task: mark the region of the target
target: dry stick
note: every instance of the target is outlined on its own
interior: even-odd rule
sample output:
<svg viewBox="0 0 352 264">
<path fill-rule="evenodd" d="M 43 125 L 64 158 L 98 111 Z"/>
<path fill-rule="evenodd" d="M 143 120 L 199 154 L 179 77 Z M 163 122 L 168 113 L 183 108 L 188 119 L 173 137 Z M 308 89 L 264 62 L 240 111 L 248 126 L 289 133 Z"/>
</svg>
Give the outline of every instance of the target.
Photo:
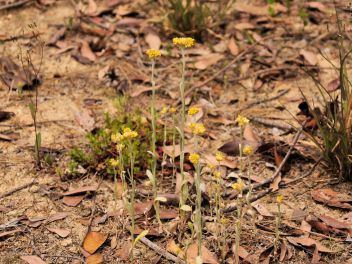
<svg viewBox="0 0 352 264">
<path fill-rule="evenodd" d="M 4 10 L 14 8 L 19 7 L 25 4 L 34 1 L 32 0 L 23 0 L 21 1 L 17 1 L 13 3 L 4 5 L 5 6 L 0 6 L 0 10 Z"/>
<path fill-rule="evenodd" d="M 318 164 L 322 161 L 323 157 L 321 156 L 315 163 L 308 172 L 289 181 L 278 185 L 281 187 L 287 187 L 289 184 L 294 183 L 300 180 L 305 178 L 311 174 L 315 169 Z"/>
<path fill-rule="evenodd" d="M 246 110 L 256 105 L 269 102 L 277 99 L 289 92 L 289 90 L 288 89 L 281 91 L 279 94 L 273 97 L 266 99 L 257 101 L 250 104 L 238 110 L 238 112 L 240 112 L 244 110 Z"/>
<path fill-rule="evenodd" d="M 145 237 L 142 237 L 140 241 L 150 248 L 154 250 L 154 251 L 168 260 L 175 262 L 173 263 L 186 264 L 186 262 L 175 256 L 171 254 L 154 243 Z"/>
<path fill-rule="evenodd" d="M 32 182 L 24 184 L 24 185 L 14 188 L 14 189 L 4 193 L 0 195 L 0 199 L 4 198 L 5 197 L 9 196 L 16 192 L 31 186 L 36 183 L 36 181 L 32 181 Z"/>
<path fill-rule="evenodd" d="M 258 123 L 265 126 L 271 127 L 275 127 L 281 130 L 288 130 L 288 131 L 292 130 L 292 126 L 288 125 L 289 124 L 284 123 L 281 121 L 272 119 L 256 117 L 251 117 L 250 120 L 256 123 Z"/>
</svg>

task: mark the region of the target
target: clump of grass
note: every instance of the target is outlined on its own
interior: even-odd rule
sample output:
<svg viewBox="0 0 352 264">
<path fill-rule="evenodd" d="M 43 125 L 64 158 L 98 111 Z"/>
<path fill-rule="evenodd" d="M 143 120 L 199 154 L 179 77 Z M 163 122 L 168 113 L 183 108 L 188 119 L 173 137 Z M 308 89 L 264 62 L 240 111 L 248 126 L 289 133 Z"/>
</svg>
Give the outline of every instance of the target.
<svg viewBox="0 0 352 264">
<path fill-rule="evenodd" d="M 346 34 L 343 23 L 339 18 L 336 10 L 337 24 L 339 32 L 337 36 L 338 41 L 339 61 L 338 67 L 327 58 L 326 58 L 335 69 L 339 76 L 339 95 L 334 99 L 324 85 L 314 76 L 307 72 L 311 76 L 317 87 L 323 100 L 324 114 L 318 108 L 314 108 L 314 102 L 309 102 L 303 93 L 302 94 L 306 101 L 300 105 L 300 109 L 304 106 L 305 109 L 301 109 L 308 118 L 307 123 L 311 125 L 314 121 L 313 127 L 316 127 L 319 133 L 315 133 L 311 131 L 307 133 L 320 150 L 323 158 L 334 175 L 338 176 L 340 180 L 352 181 L 352 150 L 352 132 L 351 128 L 352 102 L 352 84 L 347 71 L 348 59 L 352 51 L 350 47 L 346 48 Z"/>
</svg>

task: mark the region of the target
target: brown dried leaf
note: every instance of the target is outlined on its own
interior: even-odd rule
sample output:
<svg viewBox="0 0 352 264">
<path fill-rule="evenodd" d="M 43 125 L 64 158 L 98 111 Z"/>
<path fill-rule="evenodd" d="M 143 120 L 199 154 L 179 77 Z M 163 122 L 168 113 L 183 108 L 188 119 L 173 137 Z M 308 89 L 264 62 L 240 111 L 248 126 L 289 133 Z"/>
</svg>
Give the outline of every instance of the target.
<svg viewBox="0 0 352 264">
<path fill-rule="evenodd" d="M 76 196 L 64 196 L 62 201 L 63 201 L 64 204 L 68 206 L 74 207 L 81 203 L 82 200 L 84 199 L 85 195 L 78 195 Z"/>
<path fill-rule="evenodd" d="M 88 192 L 95 192 L 97 188 L 97 186 L 83 186 L 85 187 L 81 187 L 70 190 L 62 194 L 65 196 L 74 195 L 84 194 Z"/>
<path fill-rule="evenodd" d="M 323 222 L 330 226 L 334 228 L 341 229 L 352 229 L 352 223 L 343 222 L 336 219 L 332 217 L 325 215 L 322 215 L 318 216 Z"/>
<path fill-rule="evenodd" d="M 103 255 L 98 253 L 98 254 L 91 255 L 86 258 L 86 264 L 100 264 L 104 262 L 104 260 Z"/>
<path fill-rule="evenodd" d="M 120 247 L 116 250 L 116 254 L 120 259 L 124 261 L 129 260 L 130 256 L 130 250 L 132 246 L 131 242 L 127 241 L 123 243 L 121 247 Z"/>
<path fill-rule="evenodd" d="M 270 261 L 271 255 L 274 249 L 274 247 L 275 246 L 271 245 L 265 249 L 260 253 L 259 258 L 259 263 L 264 264 L 270 264 Z"/>
<path fill-rule="evenodd" d="M 46 221 L 46 223 L 50 223 L 58 220 L 61 220 L 67 217 L 68 215 L 68 213 L 64 212 L 59 212 L 55 214 L 50 216 Z"/>
<path fill-rule="evenodd" d="M 182 259 L 185 259 L 186 255 L 184 251 L 177 245 L 173 239 L 172 239 L 168 241 L 166 248 L 167 251 L 177 256 Z"/>
<path fill-rule="evenodd" d="M 173 209 L 174 208 L 169 209 L 165 209 L 161 208 L 160 211 L 160 219 L 175 219 L 179 214 L 179 210 Z"/>
<path fill-rule="evenodd" d="M 201 56 L 197 58 L 197 60 L 194 65 L 195 68 L 200 70 L 204 70 L 210 66 L 214 65 L 216 63 L 224 58 L 224 56 L 223 54 L 213 53 L 212 54 Z"/>
<path fill-rule="evenodd" d="M 311 194 L 313 199 L 318 202 L 320 202 L 329 206 L 338 208 L 347 209 L 352 209 L 352 205 L 336 198 L 336 196 L 339 194 L 329 188 L 325 188 L 323 189 L 319 189 L 313 190 Z"/>
<path fill-rule="evenodd" d="M 241 246 L 239 246 L 239 254 L 238 254 L 240 258 L 245 259 L 249 256 L 250 256 L 249 252 L 244 248 Z M 232 250 L 233 254 L 236 254 L 236 246 L 234 243 L 232 246 Z"/>
<path fill-rule="evenodd" d="M 135 203 L 134 207 L 135 213 L 136 215 L 149 214 L 151 210 L 153 207 L 153 201 L 145 201 L 147 202 L 143 202 Z"/>
<path fill-rule="evenodd" d="M 153 90 L 153 87 L 149 86 L 139 85 L 135 87 L 131 92 L 130 96 L 132 97 L 136 97 L 140 95 L 145 92 L 148 92 Z M 159 86 L 157 86 L 156 85 L 155 90 L 157 90 L 161 87 Z"/>
<path fill-rule="evenodd" d="M 336 78 L 332 80 L 328 83 L 327 87 L 327 91 L 329 92 L 333 92 L 339 89 L 340 87 L 340 79 L 338 78 Z"/>
<path fill-rule="evenodd" d="M 80 51 L 81 55 L 86 58 L 93 62 L 96 60 L 96 56 L 94 52 L 92 51 L 88 42 L 86 41 L 82 41 L 82 43 Z"/>
<path fill-rule="evenodd" d="M 231 37 L 228 43 L 228 48 L 230 51 L 230 52 L 233 56 L 237 56 L 239 54 L 239 50 L 238 45 L 237 45 L 235 40 L 233 36 L 232 39 Z"/>
<path fill-rule="evenodd" d="M 207 249 L 203 244 L 202 247 L 202 256 L 203 263 L 214 264 L 219 264 L 219 262 L 214 254 Z M 188 248 L 186 253 L 189 264 L 196 264 L 196 258 L 198 254 L 198 247 L 197 243 L 192 243 Z"/>
<path fill-rule="evenodd" d="M 323 245 L 319 242 L 311 238 L 307 237 L 288 237 L 287 240 L 294 245 L 300 244 L 300 245 L 308 247 L 316 246 L 319 252 L 331 253 L 335 251 L 329 249 Z"/>
<path fill-rule="evenodd" d="M 299 53 L 300 55 L 304 57 L 304 58 L 309 64 L 314 66 L 317 65 L 318 61 L 316 54 L 312 52 L 302 49 L 301 49 Z"/>
<path fill-rule="evenodd" d="M 92 254 L 106 241 L 107 237 L 107 235 L 97 232 L 92 231 L 88 233 L 84 239 L 83 246 L 84 250 L 91 254 Z"/>
<path fill-rule="evenodd" d="M 31 256 L 20 256 L 21 259 L 25 261 L 29 264 L 48 264 L 39 257 L 34 255 L 29 255 Z"/>
<path fill-rule="evenodd" d="M 70 234 L 70 230 L 64 229 L 55 228 L 51 228 L 47 227 L 47 231 L 48 230 L 51 232 L 55 233 L 60 236 L 60 237 L 65 238 Z"/>
<path fill-rule="evenodd" d="M 150 32 L 145 35 L 145 40 L 151 49 L 159 50 L 161 45 L 161 41 L 159 36 L 154 32 Z"/>
<path fill-rule="evenodd" d="M 274 217 L 274 215 L 265 207 L 266 206 L 262 204 L 258 201 L 251 203 L 251 205 L 257 210 L 260 215 L 267 217 Z"/>
<path fill-rule="evenodd" d="M 257 145 L 257 148 L 262 142 L 262 141 L 255 130 L 254 129 L 251 125 L 246 125 L 243 133 L 244 139 L 250 142 L 254 142 L 251 144 L 256 145 Z"/>
<path fill-rule="evenodd" d="M 22 232 L 23 231 L 17 229 L 15 230 L 8 231 L 2 232 L 0 234 L 0 238 L 1 238 L 14 234 L 18 232 Z"/>
</svg>

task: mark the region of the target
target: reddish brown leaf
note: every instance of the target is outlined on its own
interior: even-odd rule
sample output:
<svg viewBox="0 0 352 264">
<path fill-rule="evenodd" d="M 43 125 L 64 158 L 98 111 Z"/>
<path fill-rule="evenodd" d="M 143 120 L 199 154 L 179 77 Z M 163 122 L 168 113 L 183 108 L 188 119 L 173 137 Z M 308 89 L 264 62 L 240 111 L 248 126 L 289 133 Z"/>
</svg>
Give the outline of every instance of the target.
<svg viewBox="0 0 352 264">
<path fill-rule="evenodd" d="M 233 37 L 229 40 L 228 47 L 230 51 L 233 56 L 237 56 L 239 53 L 239 49 L 237 44 L 236 43 L 235 39 Z"/>
<path fill-rule="evenodd" d="M 179 213 L 179 211 L 175 209 L 160 209 L 160 219 L 173 219 L 177 217 L 178 217 Z"/>
<path fill-rule="evenodd" d="M 65 238 L 70 234 L 70 230 L 64 229 L 55 228 L 51 228 L 47 227 L 47 231 L 48 230 L 51 232 L 55 233 L 60 236 L 60 237 Z"/>
<path fill-rule="evenodd" d="M 224 56 L 223 54 L 213 53 L 212 54 L 204 55 L 199 57 L 195 63 L 194 66 L 195 68 L 200 70 L 204 70 L 210 66 L 214 65 L 216 63 L 224 58 Z"/>
<path fill-rule="evenodd" d="M 318 60 L 315 53 L 302 49 L 301 49 L 299 53 L 300 55 L 304 57 L 304 58 L 309 64 L 315 66 L 313 65 L 317 65 Z"/>
<path fill-rule="evenodd" d="M 104 243 L 108 236 L 99 232 L 94 232 L 92 231 L 88 233 L 84 239 L 83 246 L 84 250 L 91 254 L 92 254 Z"/>
<path fill-rule="evenodd" d="M 40 257 L 33 255 L 29 255 L 31 256 L 20 256 L 21 259 L 25 261 L 29 264 L 46 264 L 45 260 L 44 262 Z"/>
<path fill-rule="evenodd" d="M 64 196 L 63 199 L 63 203 L 68 206 L 74 207 L 76 206 L 84 199 L 85 195 L 78 195 L 76 196 Z"/>
<path fill-rule="evenodd" d="M 219 264 L 219 262 L 214 254 L 207 249 L 203 244 L 202 247 L 202 256 L 203 263 L 214 264 Z M 196 264 L 196 258 L 198 254 L 198 247 L 197 243 L 192 243 L 188 248 L 186 253 L 188 262 L 191 264 Z"/>
<path fill-rule="evenodd" d="M 61 220 L 67 217 L 68 215 L 68 213 L 64 212 L 59 212 L 55 214 L 50 216 L 46 221 L 48 223 L 55 222 L 53 221 Z"/>
<path fill-rule="evenodd" d="M 124 261 L 129 260 L 130 256 L 130 250 L 132 246 L 132 245 L 129 241 L 125 241 L 116 251 L 116 254 L 120 259 Z"/>
<path fill-rule="evenodd" d="M 147 202 L 143 202 L 135 203 L 134 209 L 136 215 L 148 214 L 150 213 L 152 208 L 153 208 L 153 201 L 145 201 Z"/>
<path fill-rule="evenodd" d="M 96 56 L 94 52 L 91 49 L 88 42 L 87 41 L 83 41 L 81 47 L 80 52 L 82 56 L 94 62 L 96 60 Z"/>
<path fill-rule="evenodd" d="M 294 245 L 300 244 L 300 245 L 308 247 L 316 246 L 319 252 L 331 253 L 335 251 L 329 249 L 323 245 L 319 242 L 311 238 L 307 237 L 287 237 L 288 241 Z"/>
<path fill-rule="evenodd" d="M 103 255 L 102 255 L 98 253 L 99 254 L 95 254 L 87 257 L 86 260 L 86 264 L 100 264 L 104 262 Z"/>
<path fill-rule="evenodd" d="M 352 205 L 343 201 L 338 199 L 337 196 L 338 193 L 334 192 L 332 189 L 326 188 L 324 189 L 319 189 L 313 190 L 311 194 L 313 199 L 318 202 L 320 202 L 329 206 L 338 208 L 347 209 L 352 209 Z"/>
<path fill-rule="evenodd" d="M 327 87 L 327 91 L 329 92 L 333 92 L 339 89 L 340 87 L 340 80 L 341 79 L 337 78 L 335 79 L 334 79 L 328 83 Z"/>
<path fill-rule="evenodd" d="M 74 189 L 71 190 L 64 193 L 62 194 L 65 196 L 73 195 L 77 195 L 89 192 L 95 192 L 97 188 L 96 186 L 84 186 L 86 187 L 81 187 Z"/>
<path fill-rule="evenodd" d="M 148 44 L 151 49 L 159 50 L 160 49 L 161 41 L 158 35 L 154 32 L 150 32 L 145 35 L 145 40 Z"/>
<path fill-rule="evenodd" d="M 352 223 L 343 222 L 336 219 L 332 217 L 325 215 L 321 215 L 319 216 L 318 216 L 323 222 L 332 227 L 339 229 L 352 229 Z"/>
<path fill-rule="evenodd" d="M 2 238 L 16 233 L 21 232 L 23 231 L 17 229 L 15 230 L 8 231 L 2 232 L 0 234 L 0 238 Z"/>
<path fill-rule="evenodd" d="M 266 206 L 262 204 L 258 201 L 254 202 L 251 205 L 257 210 L 260 215 L 267 217 L 274 217 L 274 215 L 265 207 Z"/>
</svg>

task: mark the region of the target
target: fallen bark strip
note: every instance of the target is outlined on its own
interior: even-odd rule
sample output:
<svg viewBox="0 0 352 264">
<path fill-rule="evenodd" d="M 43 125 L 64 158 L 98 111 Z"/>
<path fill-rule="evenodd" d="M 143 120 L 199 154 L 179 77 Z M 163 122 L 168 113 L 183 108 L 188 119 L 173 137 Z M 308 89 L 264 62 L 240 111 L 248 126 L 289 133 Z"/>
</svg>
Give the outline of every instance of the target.
<svg viewBox="0 0 352 264">
<path fill-rule="evenodd" d="M 168 252 L 160 247 L 156 244 L 151 241 L 145 237 L 142 237 L 140 241 L 150 248 L 154 250 L 154 251 L 168 260 L 175 262 L 173 263 L 186 264 L 186 262 Z"/>
<path fill-rule="evenodd" d="M 0 199 L 4 198 L 11 195 L 16 192 L 31 186 L 37 182 L 35 181 L 31 181 L 33 182 L 27 183 L 25 184 L 15 188 L 9 191 L 2 194 L 0 194 Z"/>
</svg>

